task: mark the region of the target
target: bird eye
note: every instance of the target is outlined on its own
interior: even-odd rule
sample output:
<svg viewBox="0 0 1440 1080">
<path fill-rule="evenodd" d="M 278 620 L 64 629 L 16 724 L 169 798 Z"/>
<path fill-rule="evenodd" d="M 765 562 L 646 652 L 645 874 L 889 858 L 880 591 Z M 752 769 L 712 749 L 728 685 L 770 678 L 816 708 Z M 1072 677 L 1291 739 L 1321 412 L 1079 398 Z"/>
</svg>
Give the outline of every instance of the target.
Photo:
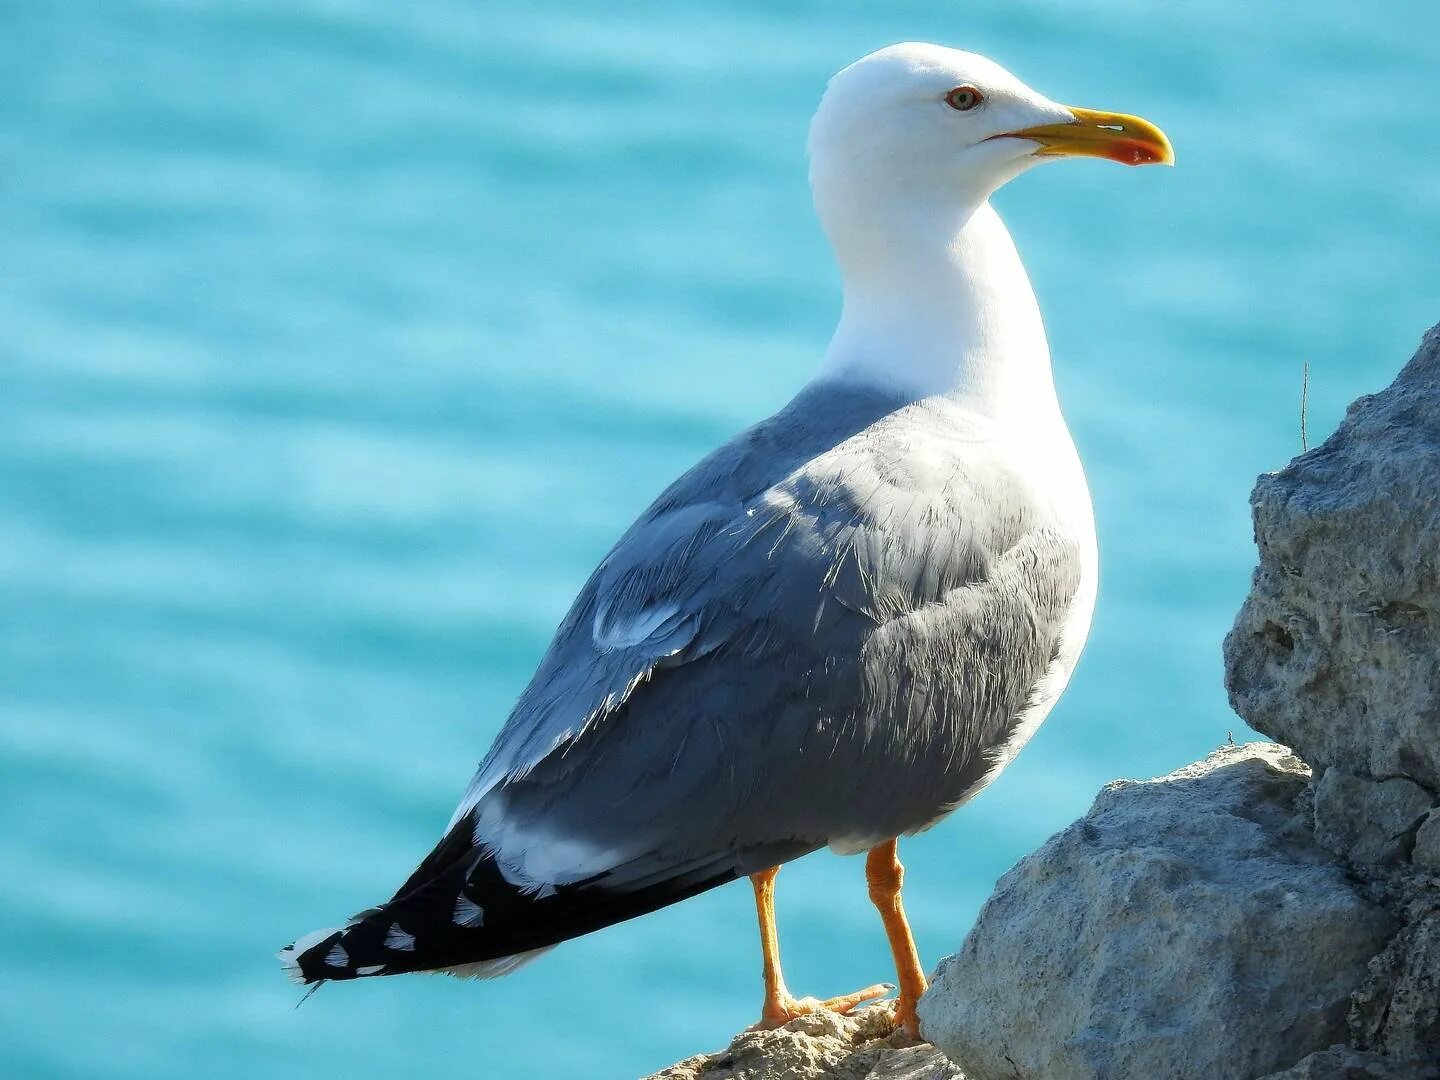
<svg viewBox="0 0 1440 1080">
<path fill-rule="evenodd" d="M 974 86 L 964 85 L 953 89 L 948 92 L 945 98 L 946 103 L 955 110 L 964 112 L 972 110 L 981 104 L 984 99 L 982 93 Z"/>
</svg>

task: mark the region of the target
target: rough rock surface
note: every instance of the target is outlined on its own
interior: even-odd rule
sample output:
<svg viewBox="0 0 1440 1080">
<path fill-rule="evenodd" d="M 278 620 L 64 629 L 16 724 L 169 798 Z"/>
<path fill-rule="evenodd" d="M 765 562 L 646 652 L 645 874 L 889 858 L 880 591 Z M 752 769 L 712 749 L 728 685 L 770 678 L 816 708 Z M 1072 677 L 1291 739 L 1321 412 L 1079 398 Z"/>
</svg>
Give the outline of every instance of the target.
<svg viewBox="0 0 1440 1080">
<path fill-rule="evenodd" d="M 1372 959 L 1369 968 L 1370 977 L 1356 997 L 1349 1016 L 1353 1042 L 1362 1048 L 1383 1052 L 1398 1059 L 1440 1061 L 1440 888 L 1420 888 L 1409 906 L 1403 930 L 1396 935 L 1384 952 Z"/>
<path fill-rule="evenodd" d="M 1253 744 L 1221 749 L 1200 763 L 1155 781 L 1113 783 L 1103 790 L 1089 813 L 1003 876 L 959 953 L 943 962 L 920 1008 L 922 1032 L 976 1080 L 1103 1080 L 1138 1077 L 1254 1080 L 1346 1038 L 1350 994 L 1366 979 L 1366 966 L 1393 933 L 1393 918 L 1359 893 L 1341 866 L 1317 843 L 1298 807 L 1309 771 L 1283 746 Z"/>
<path fill-rule="evenodd" d="M 1398 932 L 1370 964 L 1367 979 L 1354 996 L 1349 1017 L 1349 1045 L 1399 1061 L 1440 1063 L 1440 698 L 1440 327 L 1435 327 L 1389 389 L 1355 402 L 1336 434 L 1277 473 L 1260 477 L 1251 499 L 1260 558 L 1251 592 L 1225 644 L 1226 680 L 1233 707 L 1251 726 L 1289 743 L 1317 772 L 1312 801 L 1315 835 L 1397 916 Z"/>
<path fill-rule="evenodd" d="M 749 1030 L 737 1036 L 726 1050 L 710 1055 L 697 1055 L 653 1075 L 646 1080 L 881 1080 L 965 1080 L 964 1074 L 931 1045 L 916 1042 L 894 1031 L 893 1002 L 882 1002 L 847 1017 L 824 1013 L 799 1018 L 775 1030 Z"/>
<path fill-rule="evenodd" d="M 1412 851 L 1412 860 L 1416 866 L 1433 874 L 1440 874 L 1440 809 L 1430 811 L 1416 831 L 1414 845 Z"/>
<path fill-rule="evenodd" d="M 1419 1063 L 1400 1063 L 1376 1054 L 1356 1050 L 1343 1044 L 1311 1054 L 1289 1069 L 1269 1075 L 1262 1080 L 1440 1080 L 1440 1068 Z"/>
<path fill-rule="evenodd" d="M 1387 390 L 1355 401 L 1338 430 L 1323 444 L 1259 480 L 1251 497 L 1260 560 L 1251 592 L 1225 644 L 1226 680 L 1233 707 L 1252 727 L 1292 747 L 1317 770 L 1334 766 L 1377 780 L 1403 776 L 1433 792 L 1440 791 L 1440 329 L 1428 332 L 1419 351 Z"/>
<path fill-rule="evenodd" d="M 1314 787 L 1314 819 L 1317 838 L 1323 846 L 1354 864 L 1397 864 L 1407 860 L 1414 847 L 1419 827 L 1430 811 L 1434 799 L 1426 789 L 1402 776 L 1378 781 L 1357 776 L 1341 768 L 1331 766 L 1322 773 Z"/>
</svg>

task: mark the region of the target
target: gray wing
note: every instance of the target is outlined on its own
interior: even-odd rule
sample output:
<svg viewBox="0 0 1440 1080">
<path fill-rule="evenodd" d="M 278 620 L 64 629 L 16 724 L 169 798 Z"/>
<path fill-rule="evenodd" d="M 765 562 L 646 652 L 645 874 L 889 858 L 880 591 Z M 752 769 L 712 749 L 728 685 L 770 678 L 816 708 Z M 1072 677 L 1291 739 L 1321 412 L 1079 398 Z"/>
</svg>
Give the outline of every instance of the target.
<svg viewBox="0 0 1440 1080">
<path fill-rule="evenodd" d="M 473 837 L 497 856 L 510 877 L 537 887 L 720 858 L 742 873 L 827 843 L 875 841 L 924 827 L 980 783 L 1054 656 L 1063 619 L 1080 580 L 1075 545 L 1039 520 L 1020 485 L 991 461 L 985 446 L 961 437 L 942 405 L 895 403 L 873 393 L 817 389 L 697 466 L 657 500 L 610 553 L 587 584 L 482 767 L 457 819 L 473 814 Z"/>
<path fill-rule="evenodd" d="M 699 464 L 662 495 L 618 543 L 585 586 L 484 762 L 444 838 L 389 902 L 361 914 L 348 927 L 296 944 L 291 961 L 308 981 L 439 969 L 486 975 L 508 972 L 534 951 L 668 904 L 829 843 L 856 848 L 923 827 L 968 796 L 992 773 L 1037 684 L 1050 668 L 1080 575 L 1075 539 L 1060 535 L 983 442 L 970 442 L 943 403 L 905 404 L 861 391 L 817 387 Z"/>
</svg>

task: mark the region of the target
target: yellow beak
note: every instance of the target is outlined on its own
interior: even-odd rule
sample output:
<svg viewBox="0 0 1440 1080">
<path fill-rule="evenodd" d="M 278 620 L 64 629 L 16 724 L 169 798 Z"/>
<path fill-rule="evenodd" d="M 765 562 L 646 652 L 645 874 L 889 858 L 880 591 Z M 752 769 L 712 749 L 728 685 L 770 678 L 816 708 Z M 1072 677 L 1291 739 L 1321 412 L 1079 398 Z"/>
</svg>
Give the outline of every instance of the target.
<svg viewBox="0 0 1440 1080">
<path fill-rule="evenodd" d="M 1040 125 L 996 136 L 1025 139 L 1038 143 L 1037 156 L 1084 156 L 1102 158 L 1128 165 L 1174 164 L 1174 154 L 1169 140 L 1159 128 L 1144 119 L 1132 115 L 1071 108 L 1076 120 L 1072 122 Z"/>
</svg>

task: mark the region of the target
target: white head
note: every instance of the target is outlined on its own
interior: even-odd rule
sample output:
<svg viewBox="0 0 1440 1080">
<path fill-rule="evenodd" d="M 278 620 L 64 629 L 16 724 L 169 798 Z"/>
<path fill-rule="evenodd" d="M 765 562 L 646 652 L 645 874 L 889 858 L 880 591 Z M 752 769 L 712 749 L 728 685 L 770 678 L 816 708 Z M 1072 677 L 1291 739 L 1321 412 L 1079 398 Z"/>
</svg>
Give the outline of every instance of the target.
<svg viewBox="0 0 1440 1080">
<path fill-rule="evenodd" d="M 866 381 L 918 397 L 936 393 L 956 394 L 989 416 L 1053 403 L 1048 351 L 1034 294 L 1008 235 L 986 202 L 998 187 L 1040 161 L 1065 156 L 1100 157 L 1127 164 L 1172 163 L 1174 154 L 1160 130 L 1134 116 L 1065 107 L 1048 99 L 985 57 L 933 45 L 912 43 L 892 46 L 863 58 L 834 76 L 811 125 L 811 181 L 815 203 L 845 277 L 845 308 L 819 377 Z"/>
<path fill-rule="evenodd" d="M 1127 164 L 1172 163 L 1169 141 L 1152 125 L 1135 117 L 1066 107 L 1048 99 L 984 56 L 929 44 L 905 43 L 879 50 L 850 65 L 832 79 L 812 123 L 810 132 L 811 182 L 819 215 L 838 248 L 843 240 L 837 233 L 882 231 L 891 243 L 909 223 L 933 233 L 937 213 L 959 225 L 1000 186 L 1040 161 L 1062 156 L 1104 157 Z"/>
</svg>

